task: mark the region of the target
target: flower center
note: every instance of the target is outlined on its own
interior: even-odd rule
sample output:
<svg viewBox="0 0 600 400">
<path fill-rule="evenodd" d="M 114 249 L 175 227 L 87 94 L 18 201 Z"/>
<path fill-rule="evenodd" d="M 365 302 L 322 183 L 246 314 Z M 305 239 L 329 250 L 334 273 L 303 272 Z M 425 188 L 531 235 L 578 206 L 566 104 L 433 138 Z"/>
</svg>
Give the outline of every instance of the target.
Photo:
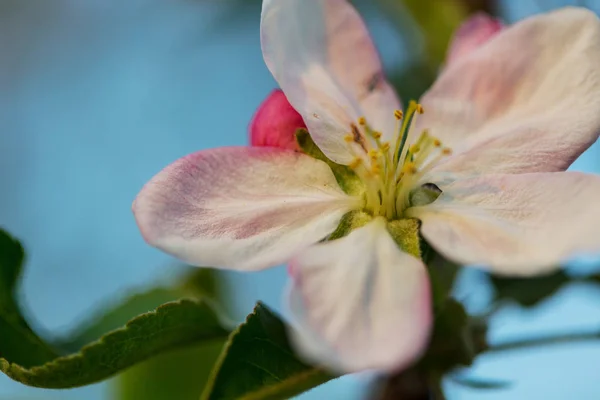
<svg viewBox="0 0 600 400">
<path fill-rule="evenodd" d="M 355 157 L 349 166 L 364 183 L 366 188 L 365 211 L 375 215 L 383 216 L 390 220 L 402 217 L 404 210 L 410 206 L 410 192 L 422 183 L 423 176 L 430 171 L 439 160 L 451 154 L 451 149 L 444 147 L 441 141 L 430 134 L 427 130 L 423 130 L 413 143 L 407 144 L 410 128 L 420 114 L 424 113 L 423 107 L 412 100 L 404 113 L 398 109 L 393 113 L 396 120 L 396 133 L 395 144 L 382 140 L 382 133 L 374 130 L 364 117 L 359 118 L 356 124 L 351 124 L 351 133 L 344 138 Z"/>
</svg>

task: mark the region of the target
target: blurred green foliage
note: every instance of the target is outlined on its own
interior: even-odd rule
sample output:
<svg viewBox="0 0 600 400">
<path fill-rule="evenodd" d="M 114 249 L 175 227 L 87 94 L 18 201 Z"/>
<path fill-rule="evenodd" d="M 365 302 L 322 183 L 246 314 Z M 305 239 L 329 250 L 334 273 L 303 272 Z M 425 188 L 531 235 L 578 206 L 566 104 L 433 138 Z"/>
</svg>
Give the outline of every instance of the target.
<svg viewBox="0 0 600 400">
<path fill-rule="evenodd" d="M 127 370 L 116 378 L 113 387 L 114 399 L 119 400 L 198 400 L 209 379 L 212 369 L 222 350 L 225 339 L 207 343 L 202 343 L 170 351 L 156 356 Z"/>
<path fill-rule="evenodd" d="M 128 321 L 124 327 L 111 331 L 69 354 L 60 355 L 30 329 L 16 301 L 15 294 L 24 259 L 24 251 L 19 242 L 0 229 L 0 335 L 0 370 L 13 379 L 31 386 L 51 388 L 67 388 L 90 384 L 104 379 L 130 366 L 162 352 L 195 343 L 224 340 L 230 332 L 223 327 L 209 300 L 183 300 L 167 303 L 150 312 L 143 313 Z M 117 308 L 100 321 L 108 324 L 102 328 L 112 329 L 111 324 L 120 319 L 133 304 L 141 306 L 141 299 L 148 300 L 153 296 L 146 295 L 128 303 L 121 309 Z M 81 344 L 83 338 L 91 340 L 102 333 L 100 324 L 96 323 L 72 340 L 66 340 L 65 344 Z"/>
<path fill-rule="evenodd" d="M 289 398 L 330 380 L 336 377 L 320 369 L 306 364 L 297 358 L 290 345 L 285 325 L 275 314 L 264 305 L 259 303 L 243 323 L 233 332 L 221 357 L 215 367 L 214 376 L 202 397 L 203 400 L 237 399 L 254 400 L 281 400 Z"/>
</svg>

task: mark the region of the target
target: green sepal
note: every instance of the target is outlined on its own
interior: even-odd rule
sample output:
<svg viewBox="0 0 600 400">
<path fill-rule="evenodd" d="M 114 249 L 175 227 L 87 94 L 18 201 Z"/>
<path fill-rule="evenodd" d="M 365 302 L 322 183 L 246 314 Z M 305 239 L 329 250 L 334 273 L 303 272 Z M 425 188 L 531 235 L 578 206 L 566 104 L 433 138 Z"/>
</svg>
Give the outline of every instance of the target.
<svg viewBox="0 0 600 400">
<path fill-rule="evenodd" d="M 401 250 L 418 258 L 421 259 L 422 257 L 420 242 L 419 231 L 420 224 L 417 219 L 409 218 L 401 219 L 390 221 L 387 224 L 388 231 L 400 248 Z"/>
<path fill-rule="evenodd" d="M 310 136 L 309 132 L 305 129 L 298 129 L 295 134 L 298 145 L 304 153 L 314 158 L 325 162 L 331 169 L 339 185 L 347 194 L 355 196 L 361 196 L 365 190 L 364 184 L 354 172 L 352 169 L 347 166 L 335 163 L 325 156 L 324 154 L 314 142 Z"/>
<path fill-rule="evenodd" d="M 363 211 L 350 211 L 343 216 L 338 226 L 334 232 L 330 234 L 327 240 L 333 240 L 341 238 L 348 235 L 352 231 L 359 228 L 364 226 L 372 220 L 373 220 L 373 216 Z"/>
</svg>

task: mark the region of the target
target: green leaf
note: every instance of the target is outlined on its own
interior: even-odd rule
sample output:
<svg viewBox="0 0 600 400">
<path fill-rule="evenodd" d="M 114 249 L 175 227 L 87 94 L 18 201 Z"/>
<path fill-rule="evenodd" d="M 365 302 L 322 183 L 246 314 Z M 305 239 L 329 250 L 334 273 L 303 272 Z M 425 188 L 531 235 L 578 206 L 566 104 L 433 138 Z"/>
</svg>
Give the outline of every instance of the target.
<svg viewBox="0 0 600 400">
<path fill-rule="evenodd" d="M 286 327 L 279 317 L 259 302 L 253 312 L 247 317 L 246 321 L 233 332 L 215 368 L 211 381 L 204 391 L 202 399 L 211 400 L 239 399 L 244 400 L 287 399 L 335 378 L 323 370 L 308 365 L 298 359 L 291 348 L 286 332 Z"/>
<path fill-rule="evenodd" d="M 24 260 L 23 247 L 5 232 L 0 230 L 0 370 L 13 379 L 27 385 L 48 388 L 67 388 L 85 385 L 100 381 L 122 370 L 159 353 L 202 342 L 223 342 L 230 332 L 223 328 L 211 302 L 207 300 L 183 300 L 162 305 L 155 310 L 135 317 L 122 328 L 117 329 L 86 345 L 72 354 L 60 355 L 34 333 L 25 320 L 14 296 Z M 79 344 L 100 334 L 99 326 L 109 329 L 121 323 L 123 316 L 107 315 L 102 323 L 94 325 L 70 342 Z M 128 305 L 137 307 L 141 305 L 138 298 Z"/>
<path fill-rule="evenodd" d="M 2 299 L 3 303 L 12 301 L 14 294 L 16 283 L 19 278 L 21 273 L 25 255 L 23 247 L 17 240 L 13 238 L 6 232 L 0 229 L 0 299 Z"/>
<path fill-rule="evenodd" d="M 85 323 L 67 338 L 55 344 L 55 347 L 71 352 L 75 352 L 87 344 L 97 340 L 107 333 L 123 326 L 132 318 L 136 316 L 152 310 L 165 303 L 178 300 L 183 297 L 181 292 L 173 289 L 161 288 L 156 288 L 144 293 L 137 294 L 124 301 L 123 303 L 101 314 L 95 315 L 91 318 L 88 323 Z"/>
<path fill-rule="evenodd" d="M 219 320 L 211 307 L 206 302 L 186 300 L 161 305 L 155 311 L 136 317 L 125 326 L 104 336 L 99 340 L 84 347 L 78 353 L 56 358 L 44 364 L 27 368 L 4 358 L 0 359 L 0 370 L 13 379 L 27 385 L 48 388 L 67 388 L 81 386 L 97 382 L 107 378 L 122 370 L 161 352 L 196 343 L 214 340 L 221 340 L 229 333 L 222 327 Z"/>
<path fill-rule="evenodd" d="M 150 400 L 198 400 L 227 338 L 191 346 L 161 354 L 132 367 L 117 376 L 113 383 L 115 399 L 122 400 L 135 400 L 139 399 Z M 136 315 L 140 309 L 171 295 L 175 295 L 179 297 L 183 294 L 192 295 L 198 297 L 209 297 L 216 300 L 224 300 L 222 281 L 217 271 L 203 268 L 193 268 L 192 272 L 185 275 L 181 284 L 172 289 L 157 289 L 136 297 L 132 301 L 125 303 L 123 307 L 114 310 L 109 314 L 124 315 Z M 114 315 L 107 320 L 115 320 Z"/>
<path fill-rule="evenodd" d="M 435 323 L 430 345 L 425 355 L 419 364 L 419 368 L 428 371 L 438 371 L 443 372 L 448 371 L 458 366 L 467 366 L 471 365 L 480 347 L 478 340 L 484 340 L 485 336 L 485 331 L 484 327 L 478 326 L 473 326 L 462 304 L 451 298 L 449 298 L 445 303 L 443 307 L 435 311 Z"/>
<path fill-rule="evenodd" d="M 571 278 L 563 271 L 561 270 L 548 275 L 526 278 L 509 278 L 494 276 L 490 276 L 491 283 L 495 290 L 496 300 L 513 300 L 525 307 L 532 307 L 555 294 L 563 285 L 571 282 Z"/>
<path fill-rule="evenodd" d="M 387 16 L 399 29 L 409 24 L 403 19 L 408 12 L 420 29 L 419 35 L 424 39 L 426 57 L 432 70 L 436 70 L 444 61 L 446 57 L 446 51 L 450 40 L 456 30 L 468 15 L 468 9 L 460 1 L 433 1 L 411 0 L 378 0 L 379 5 Z M 409 40 L 414 41 L 417 35 L 413 33 Z"/>
<path fill-rule="evenodd" d="M 429 66 L 426 62 L 418 62 L 413 60 L 410 64 L 399 70 L 391 71 L 387 78 L 397 91 L 400 98 L 405 99 L 419 99 L 432 84 L 434 82 L 437 75 Z"/>
<path fill-rule="evenodd" d="M 26 367 L 41 364 L 56 357 L 56 353 L 34 333 L 23 317 L 15 299 L 15 293 L 17 281 L 20 276 L 24 259 L 24 250 L 20 243 L 0 228 L 0 357 L 9 359 Z"/>
<path fill-rule="evenodd" d="M 87 323 L 83 323 L 79 328 L 68 337 L 55 344 L 55 347 L 73 352 L 87 344 L 98 339 L 103 335 L 124 325 L 131 319 L 136 316 L 153 310 L 162 304 L 184 298 L 209 299 L 216 300 L 218 289 L 218 271 L 205 268 L 187 267 L 187 270 L 180 284 L 173 287 L 157 287 L 142 293 L 135 294 L 116 306 L 90 317 Z"/>
<path fill-rule="evenodd" d="M 451 295 L 457 275 L 459 269 L 458 265 L 448 260 L 436 252 L 423 239 L 421 239 L 423 259 L 427 265 L 430 277 L 433 305 L 435 310 L 443 306 L 447 302 Z"/>
<path fill-rule="evenodd" d="M 115 399 L 126 400 L 198 400 L 208 380 L 214 364 L 217 360 L 222 350 L 225 339 L 207 343 L 202 343 L 161 354 L 135 366 L 127 370 L 116 378 L 114 391 Z"/>
</svg>

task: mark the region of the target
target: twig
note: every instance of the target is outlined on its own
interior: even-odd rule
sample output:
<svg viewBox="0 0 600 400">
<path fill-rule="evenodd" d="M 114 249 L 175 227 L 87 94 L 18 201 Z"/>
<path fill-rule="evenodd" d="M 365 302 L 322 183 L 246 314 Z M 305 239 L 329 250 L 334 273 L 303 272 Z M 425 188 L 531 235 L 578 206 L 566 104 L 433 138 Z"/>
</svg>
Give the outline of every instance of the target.
<svg viewBox="0 0 600 400">
<path fill-rule="evenodd" d="M 538 347 L 547 345 L 580 342 L 591 341 L 600 339 L 600 331 L 595 331 L 593 332 L 586 332 L 580 333 L 559 335 L 535 338 L 530 338 L 512 341 L 491 346 L 484 350 L 484 352 L 497 352 L 515 350 L 534 347 Z"/>
</svg>

